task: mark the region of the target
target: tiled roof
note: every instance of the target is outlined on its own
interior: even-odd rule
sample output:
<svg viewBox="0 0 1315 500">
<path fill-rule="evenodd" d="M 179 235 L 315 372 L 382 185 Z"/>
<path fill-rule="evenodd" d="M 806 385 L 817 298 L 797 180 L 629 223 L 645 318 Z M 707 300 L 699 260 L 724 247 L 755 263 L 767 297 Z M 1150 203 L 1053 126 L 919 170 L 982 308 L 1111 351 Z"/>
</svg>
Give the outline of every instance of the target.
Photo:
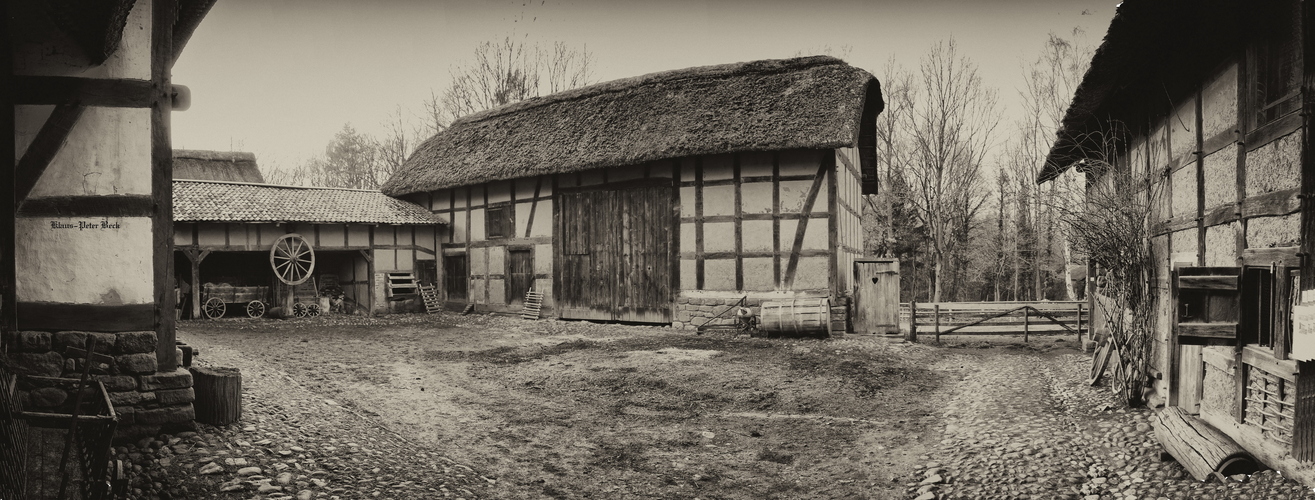
<svg viewBox="0 0 1315 500">
<path fill-rule="evenodd" d="M 304 187 L 212 181 L 174 180 L 173 185 L 173 219 L 177 222 L 287 222 L 392 224 L 413 225 L 446 224 L 445 220 L 416 204 L 387 196 L 377 191 L 353 189 Z"/>
</svg>

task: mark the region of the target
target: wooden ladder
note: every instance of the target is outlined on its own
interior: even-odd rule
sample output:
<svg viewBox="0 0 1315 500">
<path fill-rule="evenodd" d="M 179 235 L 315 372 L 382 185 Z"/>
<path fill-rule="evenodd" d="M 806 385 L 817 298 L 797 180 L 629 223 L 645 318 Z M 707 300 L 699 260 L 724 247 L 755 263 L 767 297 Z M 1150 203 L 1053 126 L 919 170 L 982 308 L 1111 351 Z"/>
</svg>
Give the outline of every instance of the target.
<svg viewBox="0 0 1315 500">
<path fill-rule="evenodd" d="M 419 290 L 427 313 L 432 314 L 439 311 L 441 307 L 439 295 L 434 284 L 422 284 L 419 285 Z"/>
<path fill-rule="evenodd" d="M 529 320 L 535 320 L 539 319 L 542 305 L 543 293 L 530 288 L 530 290 L 526 292 L 521 318 Z"/>
</svg>

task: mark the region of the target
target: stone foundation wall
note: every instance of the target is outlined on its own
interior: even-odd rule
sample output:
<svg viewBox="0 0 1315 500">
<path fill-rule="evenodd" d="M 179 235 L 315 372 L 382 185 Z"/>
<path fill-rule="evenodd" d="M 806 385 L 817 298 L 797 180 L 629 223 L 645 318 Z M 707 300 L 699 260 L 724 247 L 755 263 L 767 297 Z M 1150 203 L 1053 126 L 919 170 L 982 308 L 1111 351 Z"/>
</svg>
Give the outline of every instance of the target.
<svg viewBox="0 0 1315 500">
<path fill-rule="evenodd" d="M 673 328 L 689 330 L 694 330 L 706 323 L 709 326 L 727 326 L 736 324 L 735 312 L 726 310 L 737 305 L 743 297 L 746 305 L 760 315 L 762 302 L 789 300 L 789 297 L 759 297 L 740 295 L 710 296 L 704 294 L 699 296 L 682 296 L 677 298 L 674 311 L 675 319 L 672 324 Z M 834 335 L 849 331 L 849 311 L 850 297 L 842 297 L 831 298 L 831 329 Z M 711 319 L 724 312 L 721 316 Z"/>
<path fill-rule="evenodd" d="M 67 358 L 63 355 L 68 347 L 84 347 L 87 335 L 97 337 L 96 351 L 114 358 L 114 364 L 100 364 L 91 368 L 92 378 L 104 383 L 119 419 L 115 439 L 128 439 L 157 434 L 162 431 L 191 430 L 194 418 L 192 377 L 189 371 L 178 366 L 162 367 L 157 365 L 156 353 L 157 335 L 152 331 L 115 333 L 22 331 L 17 333 L 15 348 L 7 357 L 11 368 L 16 374 L 43 377 L 79 378 L 84 360 Z M 20 377 L 19 402 L 26 411 L 65 412 L 74 400 L 68 392 L 52 383 L 44 383 L 39 379 Z M 181 351 L 175 359 L 182 361 Z"/>
</svg>

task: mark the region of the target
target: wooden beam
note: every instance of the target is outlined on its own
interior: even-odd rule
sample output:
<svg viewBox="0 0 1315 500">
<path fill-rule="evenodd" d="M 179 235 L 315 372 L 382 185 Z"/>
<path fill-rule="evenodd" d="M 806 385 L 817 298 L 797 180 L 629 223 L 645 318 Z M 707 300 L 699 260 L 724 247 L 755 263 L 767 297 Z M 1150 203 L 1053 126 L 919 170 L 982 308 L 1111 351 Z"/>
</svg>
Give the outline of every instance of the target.
<svg viewBox="0 0 1315 500">
<path fill-rule="evenodd" d="M 11 333 L 17 330 L 16 301 L 15 293 L 16 286 L 15 241 L 15 210 L 0 210 L 0 342 L 7 338 L 16 343 L 16 338 Z M 13 50 L 10 36 L 0 36 L 0 137 L 15 137 L 14 100 Z M 15 147 L 14 140 L 6 139 L 0 142 L 0 161 L 9 164 L 11 168 L 0 170 L 0 207 L 18 207 L 15 189 L 16 174 Z M 11 33 L 10 2 L 0 2 L 0 32 Z M 8 346 L 0 344 L 0 351 L 11 352 Z"/>
<path fill-rule="evenodd" d="M 733 247 L 735 264 L 734 273 L 735 290 L 744 290 L 743 244 L 743 236 L 742 219 L 743 215 L 742 204 L 742 192 L 740 154 L 732 154 L 733 205 Z"/>
<path fill-rule="evenodd" d="M 17 104 L 28 105 L 74 105 L 128 108 L 149 108 L 154 105 L 157 95 L 154 82 L 148 80 L 89 78 L 61 76 L 16 76 L 15 81 L 15 99 Z"/>
<path fill-rule="evenodd" d="M 105 332 L 148 331 L 154 328 L 155 304 L 106 305 L 34 302 L 17 302 L 16 309 L 18 320 L 17 325 L 19 330 L 62 331 L 94 331 Z M 171 349 L 175 345 L 170 343 Z"/>
<path fill-rule="evenodd" d="M 527 225 L 524 237 L 529 238 L 532 236 L 532 231 L 537 208 L 541 194 L 541 190 L 543 182 L 543 176 L 538 176 L 536 179 L 535 189 L 527 219 Z"/>
<path fill-rule="evenodd" d="M 35 186 L 48 166 L 67 139 L 72 129 L 86 108 L 77 104 L 63 104 L 56 106 L 16 165 L 14 175 L 15 207 L 24 200 Z"/>
<path fill-rule="evenodd" d="M 173 59 L 172 31 L 178 8 L 177 0 L 153 0 L 151 30 L 151 79 L 156 92 L 155 101 L 151 108 L 151 193 L 155 200 L 155 212 L 152 217 L 154 302 L 155 328 L 158 338 L 156 356 L 160 371 L 171 371 L 177 365 L 175 319 L 175 285 L 172 244 L 173 240 L 172 199 L 172 150 L 170 130 L 170 114 L 172 107 L 172 98 L 170 94 L 170 73 Z"/>
<path fill-rule="evenodd" d="M 784 277 L 784 288 L 792 289 L 802 248 L 804 241 L 808 224 L 817 196 L 826 180 L 828 168 L 826 162 L 822 162 L 806 197 L 803 210 L 805 215 L 797 225 L 793 244 Z"/>
<path fill-rule="evenodd" d="M 27 217 L 148 217 L 153 214 L 155 201 L 151 196 L 139 195 L 110 195 L 106 196 L 65 196 L 30 198 L 22 202 L 18 211 L 19 215 Z"/>
</svg>

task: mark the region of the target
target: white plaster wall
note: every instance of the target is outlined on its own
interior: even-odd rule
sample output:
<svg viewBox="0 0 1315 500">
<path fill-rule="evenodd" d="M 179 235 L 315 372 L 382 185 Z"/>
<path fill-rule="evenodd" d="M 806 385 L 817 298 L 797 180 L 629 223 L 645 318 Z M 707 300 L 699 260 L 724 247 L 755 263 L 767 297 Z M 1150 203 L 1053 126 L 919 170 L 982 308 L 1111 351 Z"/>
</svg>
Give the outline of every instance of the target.
<svg viewBox="0 0 1315 500">
<path fill-rule="evenodd" d="M 89 67 L 80 49 L 68 38 L 40 44 L 27 43 L 16 47 L 13 65 L 15 74 L 24 75 L 76 76 L 94 78 L 128 78 L 150 80 L 151 2 L 142 0 L 135 3 L 126 20 L 120 45 L 100 66 Z"/>
<path fill-rule="evenodd" d="M 18 242 L 15 255 L 18 272 L 16 297 L 19 301 L 100 304 L 153 304 L 152 225 L 149 218 L 33 218 L 19 217 L 15 224 L 15 235 Z M 60 224 L 74 227 L 52 227 L 52 221 Z"/>
</svg>

